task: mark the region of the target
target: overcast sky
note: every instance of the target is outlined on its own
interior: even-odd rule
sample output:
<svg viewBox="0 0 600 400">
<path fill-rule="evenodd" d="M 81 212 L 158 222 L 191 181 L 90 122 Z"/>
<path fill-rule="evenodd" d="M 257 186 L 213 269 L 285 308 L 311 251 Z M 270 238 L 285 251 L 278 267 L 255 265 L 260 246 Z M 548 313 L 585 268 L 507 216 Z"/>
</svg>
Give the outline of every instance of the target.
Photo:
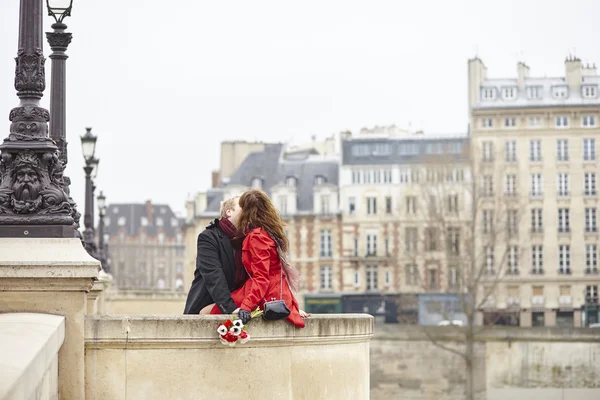
<svg viewBox="0 0 600 400">
<path fill-rule="evenodd" d="M 279 141 L 295 138 L 323 137 L 348 129 L 356 131 L 365 126 L 396 124 L 402 127 L 422 128 L 429 133 L 465 133 L 467 125 L 467 60 L 478 53 L 492 77 L 515 76 L 517 60 L 524 60 L 531 68 L 531 75 L 564 75 L 564 57 L 572 51 L 585 61 L 600 63 L 599 1 L 595 0 L 534 0 L 340 1 L 326 0 L 295 2 L 282 1 L 126 0 L 75 0 L 72 16 L 65 21 L 74 37 L 68 51 L 68 133 L 70 161 L 66 173 L 72 177 L 72 194 L 83 211 L 84 181 L 79 137 L 89 125 L 98 136 L 97 157 L 101 158 L 97 186 L 104 191 L 109 202 L 152 202 L 169 204 L 177 211 L 183 211 L 187 194 L 208 188 L 211 172 L 219 166 L 219 143 L 224 140 Z M 0 139 L 8 136 L 8 110 L 18 104 L 13 84 L 17 37 L 19 0 L 0 0 L 0 118 Z M 47 63 L 47 89 L 42 103 L 48 108 L 50 59 Z M 47 16 L 44 29 L 50 30 L 51 18 Z"/>
</svg>

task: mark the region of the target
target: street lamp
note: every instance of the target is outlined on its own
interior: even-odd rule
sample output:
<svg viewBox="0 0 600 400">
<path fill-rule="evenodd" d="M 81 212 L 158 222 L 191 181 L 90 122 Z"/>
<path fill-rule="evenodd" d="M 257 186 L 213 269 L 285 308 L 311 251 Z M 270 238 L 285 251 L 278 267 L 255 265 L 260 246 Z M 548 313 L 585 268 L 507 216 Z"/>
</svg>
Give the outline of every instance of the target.
<svg viewBox="0 0 600 400">
<path fill-rule="evenodd" d="M 49 16 L 53 17 L 58 24 L 62 23 L 65 17 L 70 16 L 72 7 L 73 0 L 46 0 Z"/>
<path fill-rule="evenodd" d="M 92 128 L 87 126 L 86 133 L 81 137 L 82 151 L 85 162 L 84 170 L 86 182 L 85 189 L 85 205 L 84 224 L 85 226 L 84 235 L 85 248 L 91 256 L 98 258 L 98 250 L 95 243 L 94 212 L 94 196 L 95 186 L 93 180 L 96 178 L 99 161 L 95 156 L 95 152 L 97 137 L 92 132 Z"/>
<path fill-rule="evenodd" d="M 99 217 L 98 232 L 98 249 L 101 263 L 103 268 L 106 273 L 110 273 L 110 269 L 107 261 L 108 257 L 108 251 L 107 247 L 105 243 L 104 230 L 104 218 L 106 214 L 107 209 L 106 204 L 106 198 L 101 191 L 97 198 L 98 204 Z"/>
<path fill-rule="evenodd" d="M 84 159 L 87 163 L 94 158 L 97 137 L 91 133 L 92 128 L 87 126 L 86 132 L 81 138 L 82 150 Z"/>
<path fill-rule="evenodd" d="M 65 180 L 63 174 L 65 166 L 57 144 L 48 134 L 48 124 L 51 114 L 39 104 L 45 89 L 45 70 L 44 66 L 42 26 L 43 0 L 20 0 L 18 53 L 16 59 L 14 86 L 19 100 L 18 105 L 9 112 L 10 130 L 0 147 L 0 237 L 74 237 L 75 205 L 65 189 Z M 53 4 L 53 10 L 57 23 L 70 14 L 71 1 L 68 5 Z M 30 190 L 18 189 L 25 183 L 31 186 Z"/>
</svg>

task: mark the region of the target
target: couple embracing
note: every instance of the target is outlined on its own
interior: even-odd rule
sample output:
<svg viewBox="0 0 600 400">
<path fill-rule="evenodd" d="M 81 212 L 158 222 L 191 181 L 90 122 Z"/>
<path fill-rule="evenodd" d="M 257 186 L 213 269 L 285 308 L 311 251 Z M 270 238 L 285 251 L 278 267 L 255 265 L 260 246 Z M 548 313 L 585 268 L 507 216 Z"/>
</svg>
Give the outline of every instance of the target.
<svg viewBox="0 0 600 400">
<path fill-rule="evenodd" d="M 251 318 L 251 312 L 258 307 L 263 309 L 265 303 L 275 300 L 283 300 L 290 312 L 286 320 L 298 327 L 304 327 L 304 319 L 310 315 L 299 309 L 294 293 L 298 288 L 300 277 L 298 271 L 289 264 L 288 255 L 289 243 L 284 230 L 284 223 L 268 196 L 261 190 L 249 190 L 240 196 L 227 200 L 222 204 L 220 218 L 212 222 L 198 237 L 196 267 L 193 281 L 187 299 L 184 314 L 237 314 L 245 325 Z"/>
</svg>

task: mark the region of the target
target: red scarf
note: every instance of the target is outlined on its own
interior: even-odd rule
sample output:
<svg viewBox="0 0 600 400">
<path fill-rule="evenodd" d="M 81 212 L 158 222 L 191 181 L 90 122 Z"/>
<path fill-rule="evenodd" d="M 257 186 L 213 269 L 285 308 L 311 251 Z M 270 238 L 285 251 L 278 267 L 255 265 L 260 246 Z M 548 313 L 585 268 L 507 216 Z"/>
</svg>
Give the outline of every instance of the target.
<svg viewBox="0 0 600 400">
<path fill-rule="evenodd" d="M 242 263 L 242 246 L 245 236 L 240 236 L 235 226 L 226 218 L 219 219 L 219 227 L 228 237 L 231 241 L 234 250 L 235 270 L 235 281 L 236 287 L 240 287 L 248 278 L 248 275 Z"/>
</svg>

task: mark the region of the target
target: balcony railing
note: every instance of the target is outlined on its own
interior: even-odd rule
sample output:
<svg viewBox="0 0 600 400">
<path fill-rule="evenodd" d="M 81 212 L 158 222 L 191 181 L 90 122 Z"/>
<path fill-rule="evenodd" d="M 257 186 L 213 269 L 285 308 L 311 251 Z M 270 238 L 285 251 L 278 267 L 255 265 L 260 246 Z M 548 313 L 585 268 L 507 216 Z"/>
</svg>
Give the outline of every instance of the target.
<svg viewBox="0 0 600 400">
<path fill-rule="evenodd" d="M 545 301 L 544 296 L 533 296 L 531 300 L 532 305 L 544 305 Z"/>
</svg>

